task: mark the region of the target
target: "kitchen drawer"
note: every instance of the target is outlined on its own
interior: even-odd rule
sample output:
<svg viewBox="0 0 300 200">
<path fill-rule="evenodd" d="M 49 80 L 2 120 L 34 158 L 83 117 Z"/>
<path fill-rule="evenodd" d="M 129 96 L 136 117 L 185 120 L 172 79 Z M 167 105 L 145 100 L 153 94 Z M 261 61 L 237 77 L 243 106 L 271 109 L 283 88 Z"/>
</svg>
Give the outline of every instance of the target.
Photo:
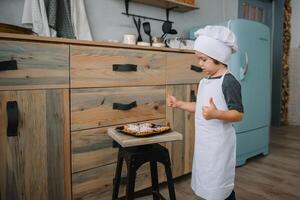
<svg viewBox="0 0 300 200">
<path fill-rule="evenodd" d="M 125 49 L 111 48 L 91 47 L 75 46 L 71 46 L 71 88 L 94 87 L 130 86 L 145 85 L 160 85 L 165 84 L 165 74 L 166 56 L 164 52 Z"/>
<path fill-rule="evenodd" d="M 113 163 L 117 161 L 117 149 L 112 147 L 113 140 L 108 136 L 107 132 L 107 128 L 100 128 L 96 129 L 91 129 L 80 131 L 76 131 L 71 133 L 72 165 L 72 173 L 81 171 Z"/>
<path fill-rule="evenodd" d="M 71 131 L 107 126 L 149 120 L 165 118 L 165 86 L 145 86 L 143 87 L 128 87 L 106 88 L 75 89 L 71 89 Z M 136 101 L 136 107 L 133 106 Z"/>
<path fill-rule="evenodd" d="M 0 90 L 30 89 L 59 88 L 69 88 L 69 45 L 56 44 L 34 43 L 14 41 L 8 41 L 0 40 Z"/>
<path fill-rule="evenodd" d="M 113 183 L 113 179 L 115 174 L 116 163 L 111 164 L 103 166 L 84 171 L 77 173 L 72 174 L 72 181 L 73 199 L 92 199 L 111 200 L 112 194 Z M 148 162 L 139 168 L 137 172 L 136 180 L 135 185 L 135 191 L 138 191 L 147 188 L 151 186 L 151 181 L 150 166 Z M 158 175 L 160 183 L 166 180 L 164 172 L 164 168 L 162 164 L 158 163 Z M 123 178 L 121 181 L 119 193 L 120 197 L 125 195 L 126 183 Z M 123 161 L 122 177 L 126 177 L 127 172 L 126 171 L 126 165 Z"/>
<path fill-rule="evenodd" d="M 107 131 L 108 128 L 115 128 L 113 127 L 107 127 L 103 128 L 91 129 L 80 131 L 76 131 L 71 133 L 72 163 L 72 171 L 73 173 L 106 165 L 114 163 L 117 161 L 117 148 L 112 148 L 112 144 L 113 140 L 108 136 Z M 147 122 L 159 124 L 165 124 L 165 120 L 152 120 Z"/>
<path fill-rule="evenodd" d="M 204 77 L 204 73 L 193 70 L 191 68 L 192 64 L 195 68 L 199 69 L 198 64 L 197 58 L 194 54 L 182 53 L 168 53 L 167 56 L 166 78 L 166 83 L 169 84 L 181 84 L 198 83 Z"/>
</svg>

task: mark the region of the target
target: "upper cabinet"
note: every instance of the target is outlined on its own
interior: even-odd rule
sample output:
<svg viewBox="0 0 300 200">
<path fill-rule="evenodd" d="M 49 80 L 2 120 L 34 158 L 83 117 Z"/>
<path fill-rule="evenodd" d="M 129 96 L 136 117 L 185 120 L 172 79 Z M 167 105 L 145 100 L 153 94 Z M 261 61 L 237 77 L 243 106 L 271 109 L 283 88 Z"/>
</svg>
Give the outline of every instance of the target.
<svg viewBox="0 0 300 200">
<path fill-rule="evenodd" d="M 197 9 L 199 8 L 195 6 L 195 1 L 197 0 L 131 0 L 131 2 L 136 2 L 145 4 L 159 7 L 164 8 L 170 8 L 177 7 L 173 9 L 175 10 L 173 11 L 184 12 L 185 12 Z"/>
</svg>

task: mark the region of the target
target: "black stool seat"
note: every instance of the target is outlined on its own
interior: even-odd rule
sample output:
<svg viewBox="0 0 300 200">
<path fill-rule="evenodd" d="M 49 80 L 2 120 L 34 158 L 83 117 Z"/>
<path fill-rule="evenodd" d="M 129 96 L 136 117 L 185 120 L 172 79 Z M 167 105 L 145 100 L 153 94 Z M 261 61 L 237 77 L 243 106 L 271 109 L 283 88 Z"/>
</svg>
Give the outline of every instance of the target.
<svg viewBox="0 0 300 200">
<path fill-rule="evenodd" d="M 122 147 L 119 145 L 118 159 L 117 164 L 115 176 L 113 184 L 113 189 L 112 200 L 119 200 L 118 196 L 123 160 L 125 160 L 127 167 L 127 175 L 126 196 L 121 199 L 129 200 L 133 200 L 134 198 L 147 195 L 148 193 L 135 193 L 134 190 L 135 185 L 136 173 L 140 166 L 147 162 L 150 162 L 150 166 L 152 187 L 152 191 L 150 192 L 153 196 L 153 199 L 156 200 L 165 199 L 159 192 L 158 182 L 157 163 L 158 161 L 164 165 L 166 174 L 170 200 L 176 200 L 173 179 L 171 170 L 171 166 L 169 154 L 168 149 L 158 144 L 150 144 L 152 145 L 147 145 L 132 147 Z"/>
</svg>

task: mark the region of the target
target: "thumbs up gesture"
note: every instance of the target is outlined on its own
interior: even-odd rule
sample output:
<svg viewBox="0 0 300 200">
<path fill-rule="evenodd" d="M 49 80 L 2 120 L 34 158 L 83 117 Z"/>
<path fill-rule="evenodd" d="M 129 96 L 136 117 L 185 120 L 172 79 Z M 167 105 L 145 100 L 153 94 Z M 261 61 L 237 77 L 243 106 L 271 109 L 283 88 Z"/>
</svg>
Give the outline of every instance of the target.
<svg viewBox="0 0 300 200">
<path fill-rule="evenodd" d="M 203 106 L 202 109 L 202 113 L 203 117 L 207 120 L 214 119 L 217 117 L 218 111 L 218 110 L 213 100 L 213 98 L 210 98 L 209 102 L 209 106 Z"/>
</svg>

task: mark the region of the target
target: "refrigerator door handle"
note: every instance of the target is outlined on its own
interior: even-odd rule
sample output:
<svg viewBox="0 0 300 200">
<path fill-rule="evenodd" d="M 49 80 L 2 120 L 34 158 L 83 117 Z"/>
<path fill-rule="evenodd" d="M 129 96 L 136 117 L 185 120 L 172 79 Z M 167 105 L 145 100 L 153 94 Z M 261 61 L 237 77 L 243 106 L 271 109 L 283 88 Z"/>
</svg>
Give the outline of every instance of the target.
<svg viewBox="0 0 300 200">
<path fill-rule="evenodd" d="M 248 55 L 246 51 L 245 54 L 245 66 L 242 68 L 240 68 L 240 79 L 241 81 L 244 80 L 248 71 L 249 65 Z"/>
</svg>

